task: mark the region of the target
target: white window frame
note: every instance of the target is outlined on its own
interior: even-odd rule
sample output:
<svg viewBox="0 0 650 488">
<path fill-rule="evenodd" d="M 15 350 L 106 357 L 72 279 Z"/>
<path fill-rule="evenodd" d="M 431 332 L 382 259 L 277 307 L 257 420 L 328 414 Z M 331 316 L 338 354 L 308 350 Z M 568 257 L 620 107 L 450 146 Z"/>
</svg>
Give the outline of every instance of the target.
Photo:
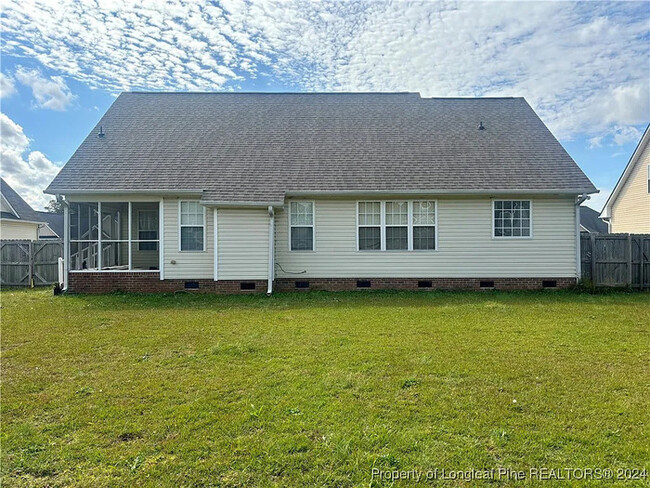
<svg viewBox="0 0 650 488">
<path fill-rule="evenodd" d="M 438 235 L 438 201 L 425 198 L 409 201 L 409 250 L 416 252 L 434 252 L 438 251 L 439 244 Z M 434 249 L 414 249 L 413 243 L 414 239 L 412 230 L 416 227 L 430 227 L 432 224 L 413 224 L 413 202 L 419 202 L 424 201 L 433 202 L 434 206 Z"/>
<path fill-rule="evenodd" d="M 305 253 L 316 252 L 316 206 L 315 201 L 311 200 L 289 200 L 287 207 L 288 236 L 288 248 L 290 252 Z M 300 225 L 292 226 L 291 221 L 291 202 L 304 203 L 312 203 L 312 225 Z M 312 227 L 312 232 L 313 236 L 312 241 L 312 250 L 292 250 L 292 235 L 293 227 Z"/>
<path fill-rule="evenodd" d="M 491 200 L 491 217 L 492 239 L 501 240 L 508 240 L 533 239 L 533 201 L 530 199 L 506 198 L 496 198 Z M 530 222 L 530 232 L 528 236 L 495 236 L 495 202 L 529 202 Z"/>
<path fill-rule="evenodd" d="M 434 252 L 438 252 L 439 248 L 438 229 L 438 202 L 437 200 L 424 197 L 412 200 L 395 199 L 383 200 L 360 200 L 356 202 L 356 251 L 362 253 L 386 252 L 393 253 L 416 252 L 425 252 L 429 253 Z M 408 210 L 408 219 L 407 230 L 408 248 L 404 249 L 386 250 L 386 227 L 396 227 L 392 225 L 386 226 L 386 202 L 397 202 L 401 203 L 406 202 Z M 435 249 L 413 249 L 413 227 L 429 227 L 432 225 L 413 225 L 413 201 L 431 201 L 434 205 L 434 217 Z M 359 231 L 360 227 L 380 227 L 380 249 L 372 250 L 359 250 Z M 359 225 L 359 207 L 361 203 L 380 203 L 380 225 Z"/>
<path fill-rule="evenodd" d="M 370 252 L 380 252 L 385 250 L 385 241 L 383 236 L 384 212 L 383 210 L 384 208 L 383 202 L 379 200 L 362 200 L 356 202 L 356 250 L 363 253 Z M 374 250 L 368 249 L 360 250 L 359 245 L 359 231 L 360 227 L 380 227 L 380 250 Z M 359 222 L 359 211 L 361 203 L 380 203 L 380 223 L 377 225 L 366 225 L 368 224 L 360 225 Z"/>
<path fill-rule="evenodd" d="M 161 226 L 159 210 L 158 208 L 158 220 L 159 218 L 157 233 L 158 238 L 154 240 L 148 239 L 140 239 L 140 213 L 144 212 L 155 213 L 157 211 L 153 209 L 143 210 L 141 209 L 137 211 L 137 237 L 136 241 L 138 245 L 138 252 L 159 252 L 160 248 L 160 242 Z M 150 243 L 154 241 L 157 245 L 157 249 L 146 249 L 144 250 L 140 248 L 140 243 Z M 151 230 L 141 230 L 147 232 L 151 232 Z"/>
<path fill-rule="evenodd" d="M 381 220 L 383 224 L 381 228 L 382 250 L 389 252 L 402 252 L 412 250 L 412 248 L 409 235 L 412 228 L 412 214 L 411 210 L 412 206 L 412 202 L 405 200 L 386 200 L 381 202 L 381 210 L 382 216 Z M 404 225 L 387 225 L 386 220 L 387 214 L 386 209 L 387 203 L 407 203 L 407 223 Z M 388 227 L 406 227 L 407 231 L 407 249 L 387 249 L 387 237 L 386 232 Z"/>
<path fill-rule="evenodd" d="M 206 207 L 201 205 L 199 200 L 179 200 L 178 205 L 178 251 L 185 253 L 197 253 L 206 252 L 207 246 L 207 216 Z M 182 250 L 181 245 L 181 227 L 202 227 L 198 225 L 181 225 L 181 211 L 182 203 L 186 203 L 189 202 L 197 202 L 202 207 L 203 219 L 203 248 L 200 250 Z"/>
</svg>

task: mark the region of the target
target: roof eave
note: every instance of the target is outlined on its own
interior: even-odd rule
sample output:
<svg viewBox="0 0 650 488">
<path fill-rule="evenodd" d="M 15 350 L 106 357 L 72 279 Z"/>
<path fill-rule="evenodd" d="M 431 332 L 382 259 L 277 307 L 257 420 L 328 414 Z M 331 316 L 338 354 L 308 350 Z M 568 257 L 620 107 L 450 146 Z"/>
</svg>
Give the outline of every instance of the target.
<svg viewBox="0 0 650 488">
<path fill-rule="evenodd" d="M 379 196 L 386 195 L 473 195 L 501 195 L 524 194 L 558 194 L 573 195 L 598 193 L 600 191 L 593 186 L 589 188 L 563 189 L 452 189 L 427 189 L 405 190 L 401 189 L 387 190 L 324 190 L 286 191 L 286 197 L 322 196 L 363 195 L 375 195 Z"/>
</svg>

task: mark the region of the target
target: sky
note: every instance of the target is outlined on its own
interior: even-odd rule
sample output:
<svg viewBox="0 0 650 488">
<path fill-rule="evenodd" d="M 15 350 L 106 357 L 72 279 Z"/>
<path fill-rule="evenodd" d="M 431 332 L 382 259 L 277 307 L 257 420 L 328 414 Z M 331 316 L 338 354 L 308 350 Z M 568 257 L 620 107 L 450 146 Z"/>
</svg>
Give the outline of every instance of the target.
<svg viewBox="0 0 650 488">
<path fill-rule="evenodd" d="M 105 112 L 121 91 L 250 91 L 277 92 L 368 91 L 375 92 L 411 91 L 429 97 L 523 96 L 600 191 L 586 203 L 600 211 L 650 121 L 650 2 L 532 2 L 281 1 L 113 0 L 4 0 L 0 16 L 2 56 L 0 60 L 0 133 L 2 158 L 0 173 L 34 208 L 42 208 L 52 197 L 42 192 Z"/>
</svg>

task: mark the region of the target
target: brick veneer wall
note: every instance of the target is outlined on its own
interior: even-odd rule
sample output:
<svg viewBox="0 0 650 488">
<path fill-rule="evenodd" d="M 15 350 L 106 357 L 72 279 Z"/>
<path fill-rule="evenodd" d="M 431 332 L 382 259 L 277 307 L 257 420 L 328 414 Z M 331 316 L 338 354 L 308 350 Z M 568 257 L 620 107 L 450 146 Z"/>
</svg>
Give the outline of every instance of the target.
<svg viewBox="0 0 650 488">
<path fill-rule="evenodd" d="M 173 292 L 181 290 L 196 292 L 229 293 L 254 293 L 267 292 L 267 280 L 223 280 L 216 282 L 212 279 L 180 280 L 161 280 L 158 272 L 117 272 L 113 273 L 87 272 L 69 273 L 68 291 L 75 293 L 89 293 L 94 294 L 118 291 L 141 293 L 152 293 Z M 241 290 L 241 282 L 250 283 L 255 283 L 255 290 Z M 185 282 L 198 282 L 199 289 L 185 289 Z"/>
<path fill-rule="evenodd" d="M 160 280 L 158 272 L 119 272 L 113 273 L 84 272 L 69 274 L 69 291 L 76 293 L 105 293 L 116 291 L 143 293 L 170 292 L 185 290 L 185 281 L 193 281 L 198 283 L 199 289 L 189 289 L 186 291 L 221 293 L 265 293 L 267 288 L 267 280 L 221 280 L 216 282 L 209 279 L 187 280 Z M 543 288 L 542 282 L 549 280 L 556 281 L 556 288 L 566 288 L 576 284 L 576 278 L 424 278 L 360 278 L 358 279 L 370 281 L 371 287 L 361 289 L 429 290 L 438 289 L 480 290 L 480 281 L 493 281 L 495 290 L 534 290 Z M 274 291 L 298 291 L 321 290 L 334 291 L 357 290 L 357 278 L 282 278 L 274 280 Z M 255 283 L 255 290 L 241 290 L 241 282 Z M 421 281 L 431 281 L 431 288 L 420 288 L 417 284 Z M 309 282 L 309 288 L 296 288 L 296 281 Z"/>
</svg>

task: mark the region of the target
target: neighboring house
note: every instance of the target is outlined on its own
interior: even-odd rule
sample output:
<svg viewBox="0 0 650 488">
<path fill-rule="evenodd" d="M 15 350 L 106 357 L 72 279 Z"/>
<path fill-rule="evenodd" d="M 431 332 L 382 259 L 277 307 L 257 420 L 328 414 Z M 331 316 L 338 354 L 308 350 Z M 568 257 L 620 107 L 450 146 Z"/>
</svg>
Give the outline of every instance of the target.
<svg viewBox="0 0 650 488">
<path fill-rule="evenodd" d="M 648 126 L 605 205 L 600 217 L 609 224 L 609 233 L 650 233 L 650 147 L 649 143 L 650 137 L 650 126 Z"/>
<path fill-rule="evenodd" d="M 600 219 L 599 212 L 589 207 L 582 205 L 580 208 L 580 232 L 605 234 L 608 233 L 608 225 Z"/>
<path fill-rule="evenodd" d="M 8 185 L 4 179 L 0 179 L 0 240 L 36 240 L 42 238 L 62 238 L 63 220 L 63 215 L 52 218 L 50 213 L 36 211 L 26 202 Z M 55 221 L 60 223 L 55 226 Z"/>
<path fill-rule="evenodd" d="M 37 211 L 37 214 L 45 221 L 47 225 L 40 227 L 38 236 L 39 240 L 54 239 L 62 239 L 64 236 L 64 218 L 63 214 L 48 212 Z"/>
<path fill-rule="evenodd" d="M 382 94 L 308 94 L 122 93 L 46 190 L 66 201 L 66 260 L 70 269 L 64 285 L 71 291 L 170 291 L 195 288 L 221 292 L 319 289 L 394 288 L 535 288 L 571 285 L 579 275 L 579 205 L 595 188 L 523 98 L 466 99 L 422 98 L 416 93 Z"/>
</svg>

